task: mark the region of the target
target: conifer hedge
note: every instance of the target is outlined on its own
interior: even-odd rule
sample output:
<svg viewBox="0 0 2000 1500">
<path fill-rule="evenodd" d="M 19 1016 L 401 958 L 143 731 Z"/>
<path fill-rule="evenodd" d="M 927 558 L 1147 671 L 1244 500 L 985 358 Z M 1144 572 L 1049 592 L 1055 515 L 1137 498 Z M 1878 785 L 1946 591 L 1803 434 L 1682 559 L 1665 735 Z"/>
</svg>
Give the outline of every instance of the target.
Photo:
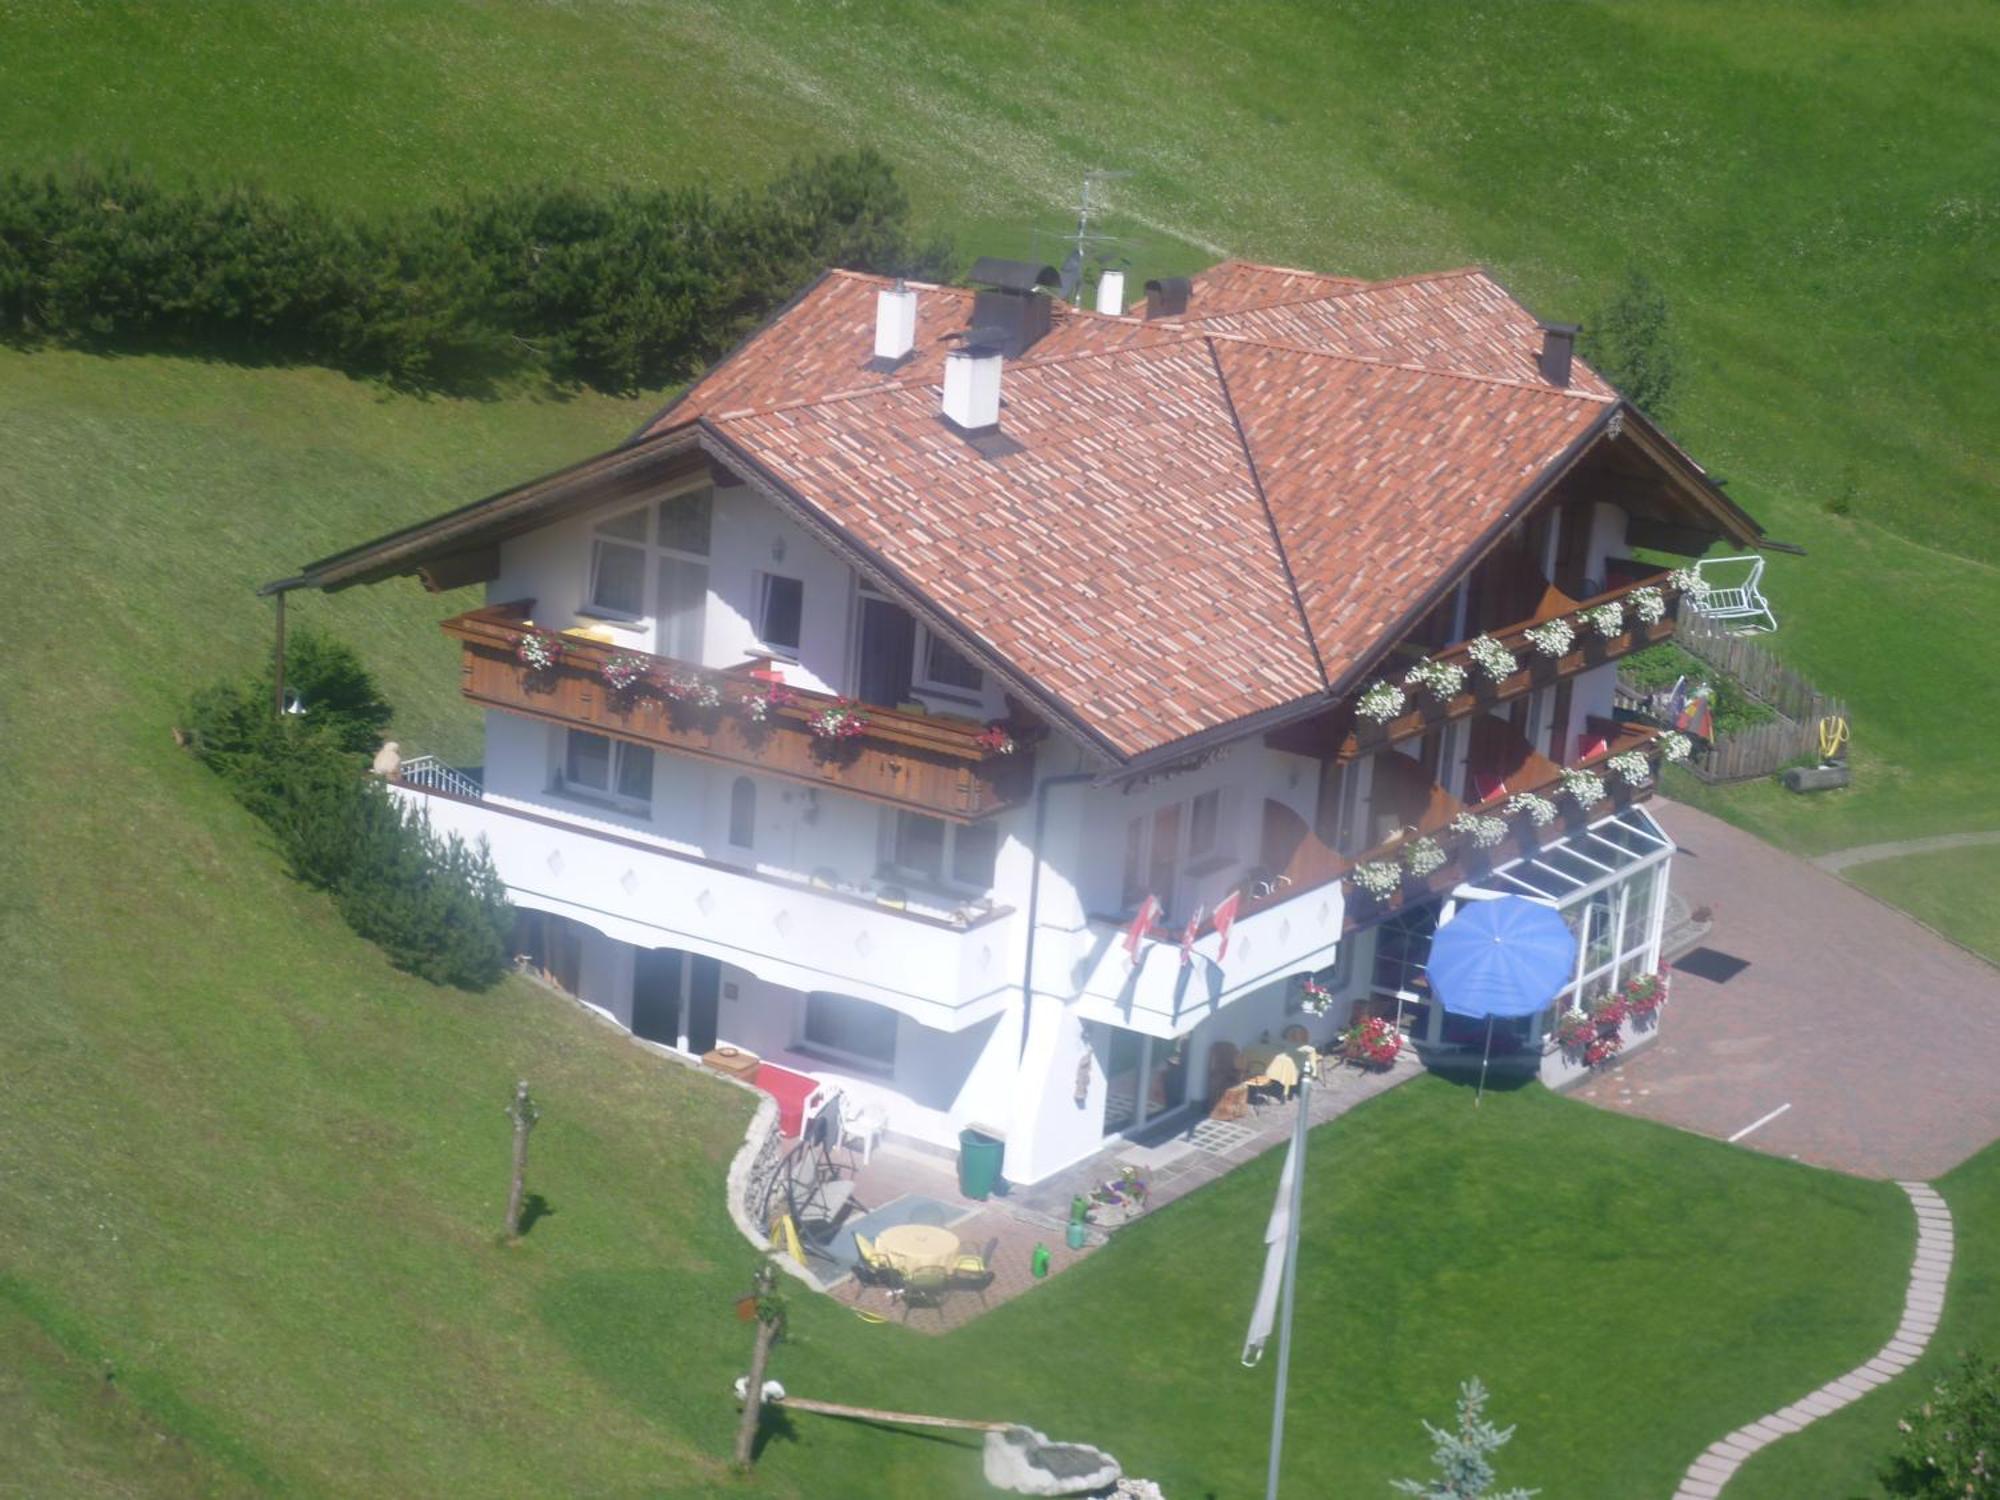
<svg viewBox="0 0 2000 1500">
<path fill-rule="evenodd" d="M 374 218 L 246 186 L 168 188 L 129 168 L 80 165 L 60 171 L 0 175 L 0 339 L 122 351 L 161 349 L 252 361 L 317 364 L 432 391 L 474 391 L 525 374 L 621 393 L 685 379 L 828 265 L 941 280 L 950 273 L 949 246 L 914 236 L 907 197 L 880 156 L 868 150 L 801 161 L 763 187 L 719 194 L 703 187 L 603 190 L 550 184 L 474 195 L 445 206 Z"/>
</svg>

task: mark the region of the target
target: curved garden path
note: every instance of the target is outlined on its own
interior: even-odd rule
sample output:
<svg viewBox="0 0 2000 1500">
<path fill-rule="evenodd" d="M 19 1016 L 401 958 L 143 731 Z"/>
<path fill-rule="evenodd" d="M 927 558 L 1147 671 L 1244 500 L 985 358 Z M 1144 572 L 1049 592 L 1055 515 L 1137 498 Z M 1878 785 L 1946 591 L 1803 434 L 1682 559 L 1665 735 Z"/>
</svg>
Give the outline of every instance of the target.
<svg viewBox="0 0 2000 1500">
<path fill-rule="evenodd" d="M 1715 1442 L 1688 1468 L 1672 1500 L 1715 1500 L 1740 1466 L 1764 1447 L 1849 1404 L 1909 1369 L 1925 1350 L 1939 1323 L 1953 1254 L 1953 1222 L 1944 1200 L 1925 1183 L 1900 1181 L 1918 1216 L 1918 1238 L 1902 1320 L 1895 1334 L 1873 1358 L 1790 1405 L 1754 1421 Z"/>
<path fill-rule="evenodd" d="M 1955 833 L 1917 839 L 1876 843 L 1837 850 L 1815 857 L 1812 862 L 1824 870 L 1836 872 L 1858 864 L 1952 849 L 2000 843 L 2000 830 Z"/>
</svg>

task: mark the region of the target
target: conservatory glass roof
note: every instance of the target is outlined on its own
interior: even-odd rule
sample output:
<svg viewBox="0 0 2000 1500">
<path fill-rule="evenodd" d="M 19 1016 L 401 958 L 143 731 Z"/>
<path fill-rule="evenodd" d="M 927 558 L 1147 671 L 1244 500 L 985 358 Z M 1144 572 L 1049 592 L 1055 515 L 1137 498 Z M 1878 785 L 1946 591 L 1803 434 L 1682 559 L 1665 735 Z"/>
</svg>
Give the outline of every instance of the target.
<svg viewBox="0 0 2000 1500">
<path fill-rule="evenodd" d="M 1460 885 L 1452 894 L 1459 899 L 1492 899 L 1515 894 L 1563 908 L 1648 866 L 1670 858 L 1674 844 L 1644 808 L 1633 805 L 1528 855 L 1498 866 L 1480 878 Z"/>
</svg>

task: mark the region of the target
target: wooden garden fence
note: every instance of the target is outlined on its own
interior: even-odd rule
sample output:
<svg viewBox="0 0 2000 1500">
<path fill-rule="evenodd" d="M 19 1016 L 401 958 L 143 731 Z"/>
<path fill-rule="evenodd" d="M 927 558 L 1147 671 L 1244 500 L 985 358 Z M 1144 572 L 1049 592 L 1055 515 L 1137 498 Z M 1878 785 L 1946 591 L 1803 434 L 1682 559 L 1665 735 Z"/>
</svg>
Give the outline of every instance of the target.
<svg viewBox="0 0 2000 1500">
<path fill-rule="evenodd" d="M 1780 717 L 1719 738 L 1712 751 L 1692 757 L 1687 767 L 1704 782 L 1725 782 L 1771 775 L 1786 763 L 1821 754 L 1819 724 L 1826 719 L 1848 720 L 1845 702 L 1825 695 L 1749 637 L 1736 635 L 1699 615 L 1682 600 L 1674 639 L 1680 646 L 1734 680 L 1747 694 L 1773 709 Z"/>
</svg>

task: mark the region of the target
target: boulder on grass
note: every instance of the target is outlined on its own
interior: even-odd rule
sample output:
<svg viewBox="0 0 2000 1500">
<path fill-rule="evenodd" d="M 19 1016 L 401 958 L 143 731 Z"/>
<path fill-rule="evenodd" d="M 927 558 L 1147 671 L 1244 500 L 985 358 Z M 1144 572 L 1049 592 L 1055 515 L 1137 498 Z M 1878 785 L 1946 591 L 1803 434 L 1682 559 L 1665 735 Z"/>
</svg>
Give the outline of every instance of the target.
<svg viewBox="0 0 2000 1500">
<path fill-rule="evenodd" d="M 983 1470 L 987 1483 L 1002 1491 L 1033 1496 L 1078 1496 L 1105 1490 L 1122 1479 L 1122 1468 L 1112 1456 L 1089 1445 L 1053 1442 L 1038 1431 L 1017 1426 L 985 1434 Z"/>
</svg>

